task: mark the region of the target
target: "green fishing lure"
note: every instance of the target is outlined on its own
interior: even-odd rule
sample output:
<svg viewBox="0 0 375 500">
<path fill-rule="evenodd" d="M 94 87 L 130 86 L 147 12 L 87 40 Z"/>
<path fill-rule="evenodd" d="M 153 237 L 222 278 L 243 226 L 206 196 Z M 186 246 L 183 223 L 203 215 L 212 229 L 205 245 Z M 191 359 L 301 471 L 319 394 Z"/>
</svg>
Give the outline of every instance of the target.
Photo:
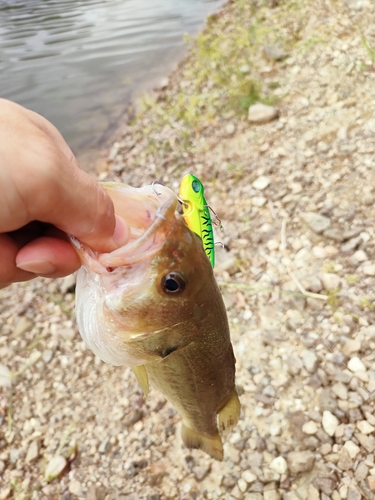
<svg viewBox="0 0 375 500">
<path fill-rule="evenodd" d="M 204 250 L 211 263 L 213 268 L 215 264 L 214 238 L 211 215 L 208 205 L 204 196 L 204 187 L 202 183 L 198 178 L 191 174 L 187 174 L 183 178 L 181 182 L 179 194 L 182 204 L 183 217 L 188 227 L 200 237 L 202 241 Z"/>
</svg>

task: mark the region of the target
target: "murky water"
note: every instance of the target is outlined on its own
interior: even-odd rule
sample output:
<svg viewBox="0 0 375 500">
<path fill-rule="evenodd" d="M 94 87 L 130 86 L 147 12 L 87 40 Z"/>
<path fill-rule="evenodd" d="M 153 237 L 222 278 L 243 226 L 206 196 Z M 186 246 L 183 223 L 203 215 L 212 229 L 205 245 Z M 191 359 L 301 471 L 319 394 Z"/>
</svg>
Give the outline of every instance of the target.
<svg viewBox="0 0 375 500">
<path fill-rule="evenodd" d="M 183 34 L 196 32 L 202 26 L 207 15 L 221 4 L 222 0 L 0 0 L 0 94 L 42 114 L 57 126 L 78 156 L 87 157 L 87 153 L 95 154 L 118 122 L 129 102 L 132 93 L 145 89 L 160 79 L 172 66 L 183 50 Z"/>
</svg>

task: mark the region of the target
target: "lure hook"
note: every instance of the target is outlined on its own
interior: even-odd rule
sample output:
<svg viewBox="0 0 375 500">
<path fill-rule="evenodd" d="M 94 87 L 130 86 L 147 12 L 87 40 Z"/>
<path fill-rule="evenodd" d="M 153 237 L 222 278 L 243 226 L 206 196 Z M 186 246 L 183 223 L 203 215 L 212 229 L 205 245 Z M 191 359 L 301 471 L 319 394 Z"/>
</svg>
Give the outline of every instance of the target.
<svg viewBox="0 0 375 500">
<path fill-rule="evenodd" d="M 160 181 L 154 180 L 151 185 L 152 189 L 157 196 L 159 196 L 162 194 L 158 192 L 157 191 L 155 187 L 155 184 L 158 184 L 164 187 L 168 187 L 165 184 Z M 174 193 L 177 199 L 180 204 L 185 206 L 186 207 L 189 205 L 177 195 Z"/>
<path fill-rule="evenodd" d="M 205 207 L 209 209 L 214 216 L 215 217 L 212 221 L 216 226 L 220 227 L 220 230 L 223 231 L 224 231 L 224 228 L 221 222 L 221 220 L 218 216 L 217 214 L 213 209 L 213 208 L 208 205 L 205 205 Z"/>
</svg>

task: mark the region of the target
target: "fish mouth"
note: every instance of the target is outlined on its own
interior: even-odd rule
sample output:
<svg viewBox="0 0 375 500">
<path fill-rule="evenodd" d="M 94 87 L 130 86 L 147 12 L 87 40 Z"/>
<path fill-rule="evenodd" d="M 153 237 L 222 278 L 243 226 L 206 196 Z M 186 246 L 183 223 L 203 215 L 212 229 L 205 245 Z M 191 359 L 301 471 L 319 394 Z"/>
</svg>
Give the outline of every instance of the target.
<svg viewBox="0 0 375 500">
<path fill-rule="evenodd" d="M 142 188 L 135 188 L 125 185 L 120 186 L 113 183 L 102 183 L 114 203 L 115 211 L 124 221 L 128 226 L 128 240 L 120 247 L 109 253 L 97 253 L 70 235 L 70 239 L 85 266 L 97 274 L 106 274 L 111 273 L 119 267 L 128 267 L 143 261 L 151 259 L 160 249 L 163 245 L 165 237 L 164 227 L 174 218 L 177 207 L 177 198 L 174 192 L 164 185 L 158 185 L 157 192 L 153 186 L 146 186 Z"/>
</svg>

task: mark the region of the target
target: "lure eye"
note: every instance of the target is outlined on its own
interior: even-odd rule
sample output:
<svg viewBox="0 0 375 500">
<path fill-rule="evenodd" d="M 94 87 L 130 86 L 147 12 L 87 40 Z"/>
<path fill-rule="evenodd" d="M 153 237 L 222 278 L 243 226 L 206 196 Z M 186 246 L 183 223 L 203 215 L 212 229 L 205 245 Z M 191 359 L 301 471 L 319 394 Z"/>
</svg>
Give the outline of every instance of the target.
<svg viewBox="0 0 375 500">
<path fill-rule="evenodd" d="M 199 193 L 200 191 L 200 183 L 196 180 L 195 179 L 192 183 L 192 188 L 195 193 Z"/>
<path fill-rule="evenodd" d="M 178 294 L 184 291 L 185 287 L 186 287 L 186 283 L 184 279 L 180 274 L 175 272 L 171 272 L 164 276 L 161 283 L 164 291 L 169 294 Z"/>
</svg>

